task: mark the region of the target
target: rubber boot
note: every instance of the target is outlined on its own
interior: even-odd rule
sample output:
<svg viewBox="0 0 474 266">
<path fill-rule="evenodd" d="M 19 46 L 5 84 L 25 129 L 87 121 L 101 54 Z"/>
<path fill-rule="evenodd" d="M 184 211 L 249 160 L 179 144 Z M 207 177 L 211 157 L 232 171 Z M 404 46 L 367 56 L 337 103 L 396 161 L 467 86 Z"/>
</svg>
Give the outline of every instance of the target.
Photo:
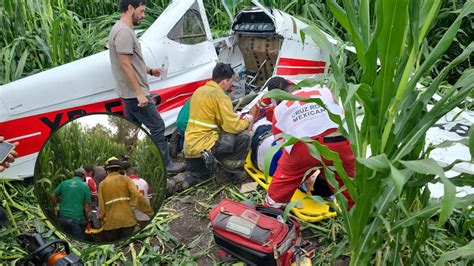
<svg viewBox="0 0 474 266">
<path fill-rule="evenodd" d="M 162 154 L 164 162 L 165 162 L 166 168 L 167 173 L 178 173 L 184 171 L 186 166 L 184 163 L 174 162 L 171 161 L 169 153 L 168 143 L 166 141 L 165 143 L 161 143 L 158 145 L 159 149 Z"/>
<path fill-rule="evenodd" d="M 169 144 L 169 152 L 171 159 L 177 160 L 179 152 L 179 137 L 178 129 L 176 129 L 171 136 Z"/>
<path fill-rule="evenodd" d="M 168 197 L 174 194 L 185 190 L 192 186 L 204 181 L 198 178 L 194 177 L 188 172 L 187 171 L 178 174 L 168 179 L 167 180 L 166 193 L 166 197 Z"/>
</svg>

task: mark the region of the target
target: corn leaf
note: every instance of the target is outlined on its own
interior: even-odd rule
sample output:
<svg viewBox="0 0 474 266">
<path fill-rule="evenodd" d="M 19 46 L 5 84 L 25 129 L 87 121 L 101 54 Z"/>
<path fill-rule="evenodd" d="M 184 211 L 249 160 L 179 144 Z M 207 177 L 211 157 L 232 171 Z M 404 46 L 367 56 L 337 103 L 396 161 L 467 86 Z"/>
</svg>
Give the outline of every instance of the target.
<svg viewBox="0 0 474 266">
<path fill-rule="evenodd" d="M 378 154 L 380 155 L 373 156 L 369 158 L 357 158 L 357 161 L 362 164 L 369 168 L 377 171 L 378 172 L 388 173 L 391 169 L 389 161 L 386 155 L 384 154 Z"/>
<path fill-rule="evenodd" d="M 399 161 L 405 166 L 415 172 L 422 174 L 431 174 L 439 176 L 441 180 L 444 185 L 444 196 L 442 200 L 442 207 L 439 222 L 440 226 L 444 224 L 453 211 L 455 203 L 456 189 L 452 182 L 446 177 L 443 169 L 439 166 L 437 162 L 432 159 L 422 159 L 424 160 L 412 161 Z"/>
<path fill-rule="evenodd" d="M 440 266 L 444 265 L 449 261 L 457 259 L 462 257 L 466 257 L 473 256 L 474 254 L 474 240 L 467 245 L 452 251 L 449 251 L 444 254 L 436 261 L 435 266 Z"/>
<path fill-rule="evenodd" d="M 396 168 L 393 164 L 390 164 L 391 174 L 390 172 L 390 177 L 392 181 L 397 193 L 397 197 L 400 197 L 403 191 L 403 188 L 406 183 L 411 176 L 411 173 L 408 171 L 401 171 Z"/>
</svg>

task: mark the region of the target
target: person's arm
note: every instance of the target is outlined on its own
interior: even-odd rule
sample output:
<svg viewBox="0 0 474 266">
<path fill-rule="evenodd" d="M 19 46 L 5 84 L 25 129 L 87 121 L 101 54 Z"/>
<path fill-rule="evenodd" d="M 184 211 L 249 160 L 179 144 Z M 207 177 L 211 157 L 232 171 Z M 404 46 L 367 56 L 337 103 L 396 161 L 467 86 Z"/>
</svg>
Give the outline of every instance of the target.
<svg viewBox="0 0 474 266">
<path fill-rule="evenodd" d="M 139 107 L 143 107 L 147 105 L 148 103 L 148 99 L 147 99 L 145 94 L 140 87 L 135 75 L 131 62 L 132 58 L 132 55 L 124 54 L 119 54 L 118 59 L 119 57 L 120 66 L 128 83 L 137 96 L 138 104 Z"/>
<path fill-rule="evenodd" d="M 253 115 L 251 116 L 255 118 L 257 116 L 259 109 L 257 104 L 253 106 L 248 113 L 248 114 Z M 253 122 L 253 120 L 251 123 L 250 121 L 247 129 L 250 131 L 252 130 Z"/>
<path fill-rule="evenodd" d="M 99 214 L 99 218 L 101 218 L 105 217 L 106 212 L 105 208 L 105 204 L 103 196 L 102 187 L 103 187 L 100 183 L 99 185 L 98 200 Z"/>
<path fill-rule="evenodd" d="M 274 136 L 274 140 L 276 143 L 280 143 L 283 142 L 283 139 L 281 135 L 284 133 L 276 126 L 277 122 L 277 118 L 274 111 L 272 122 L 272 131 Z"/>
<path fill-rule="evenodd" d="M 89 212 L 91 211 L 90 204 L 91 203 L 85 203 L 84 205 L 84 209 L 85 217 L 88 217 Z"/>
<path fill-rule="evenodd" d="M 152 197 L 152 191 L 151 187 L 147 182 L 147 191 L 149 200 L 151 201 Z"/>
<path fill-rule="evenodd" d="M 56 208 L 59 202 L 59 198 L 53 193 L 52 195 L 51 193 L 51 200 L 53 204 L 53 207 Z"/>
<path fill-rule="evenodd" d="M 52 194 L 51 195 L 51 199 L 53 203 L 54 207 L 56 207 L 60 201 L 61 191 L 61 187 L 63 183 L 61 182 L 54 190 Z"/>
<path fill-rule="evenodd" d="M 15 148 L 9 153 L 9 154 L 5 160 L 6 161 L 0 162 L 0 172 L 2 172 L 7 168 L 9 168 L 10 164 L 13 163 L 18 156 L 18 154 L 15 150 Z M 1 144 L 4 140 L 4 136 L 0 136 L 0 142 Z M 19 144 L 18 142 L 14 142 L 16 143 L 12 143 L 15 147 Z"/>
<path fill-rule="evenodd" d="M 147 65 L 146 69 L 146 73 L 149 75 L 156 76 L 156 77 L 160 77 L 161 73 L 161 70 L 159 69 L 155 69 L 149 68 Z"/>
<path fill-rule="evenodd" d="M 131 63 L 134 52 L 134 47 L 135 41 L 134 37 L 130 31 L 126 30 L 121 30 L 117 32 L 114 41 L 118 55 L 118 59 L 120 66 L 125 78 L 130 86 L 137 96 L 138 104 L 139 107 L 143 107 L 147 105 L 148 101 L 145 94 L 140 87 L 140 86 L 136 77 Z"/>
<path fill-rule="evenodd" d="M 241 119 L 233 110 L 231 101 L 228 96 L 223 95 L 223 96 L 217 98 L 215 103 L 216 109 L 217 107 L 216 113 L 216 117 L 218 124 L 222 129 L 224 131 L 228 133 L 234 134 L 238 134 L 247 129 L 251 121 L 253 121 L 253 117 L 249 117 L 249 119 Z"/>
<path fill-rule="evenodd" d="M 89 186 L 86 185 L 85 188 L 85 193 L 84 191 L 85 195 L 84 202 L 86 203 L 90 203 L 91 201 L 91 191 L 89 187 Z"/>
<path fill-rule="evenodd" d="M 154 212 L 150 205 L 145 198 L 139 191 L 135 185 L 132 180 L 128 179 L 128 188 L 130 195 L 130 200 L 133 205 L 138 209 L 149 216 L 151 218 L 153 217 L 154 213 Z"/>
<path fill-rule="evenodd" d="M 97 198 L 97 187 L 94 180 L 91 178 L 90 178 L 87 185 L 88 185 L 89 189 L 90 189 L 91 195 L 93 198 Z"/>
<path fill-rule="evenodd" d="M 55 189 L 51 195 L 51 200 L 53 204 L 53 207 L 55 215 L 58 215 L 59 209 L 58 210 L 58 205 L 61 199 L 60 200 L 61 192 L 61 187 L 63 183 L 61 182 Z"/>
<path fill-rule="evenodd" d="M 84 198 L 84 214 L 86 218 L 87 219 L 89 211 L 90 211 L 91 196 L 91 192 L 89 186 L 87 185 L 85 185 Z"/>
<path fill-rule="evenodd" d="M 59 199 L 56 195 L 55 196 L 53 192 L 51 195 L 51 200 L 53 204 L 53 210 L 55 215 L 58 216 L 59 214 L 58 204 L 60 200 L 60 197 Z"/>
<path fill-rule="evenodd" d="M 258 109 L 259 109 L 257 104 L 253 106 L 248 113 L 249 114 L 253 116 L 254 117 L 256 117 L 258 113 Z"/>
</svg>

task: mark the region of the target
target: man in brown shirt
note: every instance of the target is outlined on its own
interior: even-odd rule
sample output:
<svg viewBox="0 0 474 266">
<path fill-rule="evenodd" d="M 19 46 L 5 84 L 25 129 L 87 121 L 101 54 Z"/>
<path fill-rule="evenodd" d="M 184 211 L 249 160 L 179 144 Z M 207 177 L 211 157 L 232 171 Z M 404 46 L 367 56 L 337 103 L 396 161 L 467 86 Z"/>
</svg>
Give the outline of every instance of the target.
<svg viewBox="0 0 474 266">
<path fill-rule="evenodd" d="M 179 172 L 184 170 L 185 165 L 182 163 L 173 163 L 170 159 L 169 155 L 168 144 L 164 136 L 165 128 L 165 124 L 156 107 L 150 95 L 149 85 L 147 79 L 147 74 L 155 76 L 160 76 L 160 70 L 147 67 L 144 61 L 139 41 L 134 32 L 133 26 L 139 24 L 145 15 L 145 10 L 146 0 L 121 0 L 120 5 L 121 16 L 111 30 L 108 41 L 112 72 L 117 83 L 115 89 L 123 101 L 126 117 L 139 124 L 144 124 L 150 131 L 152 138 L 157 145 L 164 159 L 167 171 L 172 172 Z"/>
<path fill-rule="evenodd" d="M 114 159 L 109 159 L 105 167 L 108 174 L 106 178 L 100 183 L 98 196 L 99 200 L 99 211 L 103 224 L 102 240 L 106 242 L 110 242 L 118 240 L 122 238 L 128 237 L 132 234 L 137 223 L 134 212 L 131 206 L 133 205 L 139 210 L 147 215 L 152 219 L 154 212 L 147 200 L 138 190 L 136 186 L 130 178 L 119 173 L 122 168 L 122 161 Z"/>
</svg>

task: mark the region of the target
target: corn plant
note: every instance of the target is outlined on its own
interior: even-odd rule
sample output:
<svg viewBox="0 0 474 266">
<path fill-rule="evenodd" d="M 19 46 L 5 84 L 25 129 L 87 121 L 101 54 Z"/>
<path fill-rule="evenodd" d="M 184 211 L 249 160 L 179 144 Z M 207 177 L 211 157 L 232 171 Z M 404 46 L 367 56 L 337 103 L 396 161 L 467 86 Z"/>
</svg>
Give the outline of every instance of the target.
<svg viewBox="0 0 474 266">
<path fill-rule="evenodd" d="M 2 75 L 0 77 L 1 83 L 5 83 L 15 80 L 22 76 L 23 72 L 30 72 L 37 68 L 42 69 L 66 63 L 76 58 L 74 50 L 75 44 L 80 38 L 81 26 L 78 22 L 78 17 L 74 13 L 67 10 L 62 1 L 53 1 L 49 0 L 41 1 L 21 1 L 17 0 L 13 1 L 4 0 L 0 8 L 0 25 L 2 25 L 2 30 L 0 33 L 0 59 L 3 63 Z"/>
<path fill-rule="evenodd" d="M 74 170 L 86 165 L 103 166 L 108 158 L 114 156 L 120 158 L 130 152 L 131 165 L 136 168 L 140 176 L 150 183 L 154 194 L 152 205 L 157 210 L 161 205 L 164 198 L 165 180 L 166 176 L 164 171 L 163 160 L 158 150 L 148 135 L 129 150 L 122 142 L 116 142 L 116 140 L 108 128 L 97 126 L 90 129 L 85 128 L 75 121 L 73 121 L 60 128 L 52 135 L 44 146 L 38 157 L 35 173 L 35 192 L 38 198 L 38 201 L 44 210 L 47 217 L 51 218 L 54 222 L 58 222 L 53 219 L 54 215 L 51 202 L 49 197 L 58 184 L 67 179 L 71 178 Z M 126 130 L 135 131 L 136 125 L 123 119 L 121 119 L 130 125 L 121 129 Z"/>
<path fill-rule="evenodd" d="M 83 1 L 45 0 L 41 1 L 25 0 L 2 0 L 0 7 L 0 24 L 3 28 L 0 32 L 0 84 L 4 84 L 43 70 L 70 62 L 101 51 L 105 50 L 108 35 L 112 26 L 118 18 L 118 1 L 114 0 L 99 1 L 91 0 Z M 146 18 L 137 29 L 147 29 L 169 4 L 169 0 L 149 1 Z"/>
<path fill-rule="evenodd" d="M 460 9 L 467 0 L 450 0 L 448 1 L 442 1 L 439 14 L 432 30 L 427 34 L 427 43 L 423 48 L 427 54 L 436 44 L 443 34 L 456 19 L 457 13 L 452 11 Z M 434 79 L 439 74 L 446 65 L 460 54 L 472 41 L 472 36 L 474 35 L 473 20 L 473 16 L 467 16 L 461 23 L 460 29 L 456 37 L 445 54 L 440 58 L 440 62 L 431 70 L 431 75 Z M 447 81 L 451 84 L 454 84 L 459 78 L 463 71 L 472 67 L 474 62 L 474 57 L 471 55 L 463 62 L 451 70 L 451 71 L 447 77 Z"/>
<path fill-rule="evenodd" d="M 425 145 L 425 133 L 438 119 L 463 102 L 474 86 L 474 69 L 465 70 L 455 84 L 428 110 L 428 103 L 450 71 L 470 56 L 474 47 L 473 42 L 458 56 L 447 65 L 428 87 L 419 90 L 416 85 L 433 68 L 437 61 L 447 50 L 454 39 L 464 18 L 469 16 L 474 10 L 474 1 L 467 1 L 452 24 L 448 28 L 427 56 L 420 56 L 421 47 L 438 14 L 441 1 L 343 1 L 341 6 L 334 0 L 328 0 L 328 6 L 336 19 L 349 34 L 351 43 L 356 47 L 358 63 L 363 72 L 356 84 L 346 82 L 342 52 L 345 44 L 333 47 L 317 27 L 303 29 L 303 36 L 310 37 L 329 53 L 334 76 L 329 78 L 337 94 L 341 97 L 349 133 L 346 132 L 358 161 L 356 178 L 350 178 L 345 174 L 338 155 L 317 142 L 309 139 L 297 139 L 287 135 L 286 146 L 299 141 L 307 142 L 311 154 L 317 158 L 324 157 L 334 162 L 335 168 L 324 167 L 325 173 L 331 184 L 337 188 L 333 171 L 339 173 L 356 204 L 351 211 L 346 211 L 346 200 L 340 193 L 336 193 L 351 254 L 351 265 L 384 264 L 421 264 L 426 263 L 422 254 L 426 244 L 438 232 L 427 219 L 434 219 L 438 227 L 443 227 L 455 208 L 462 209 L 472 203 L 474 195 L 456 199 L 454 184 L 446 177 L 445 171 L 451 169 L 452 165 L 444 168 L 428 157 L 430 152 Z M 430 199 L 430 193 L 427 182 L 442 182 L 444 186 L 444 197 L 439 201 Z M 276 91 L 268 93 L 270 97 L 312 102 L 325 106 L 319 99 L 306 99 Z M 360 125 L 356 121 L 358 104 L 363 107 L 364 115 Z M 458 250 L 459 257 L 471 255 L 467 250 L 470 243 L 463 242 L 467 246 Z M 339 117 L 331 115 L 331 119 L 339 124 L 342 131 L 342 121 Z M 468 178 L 467 173 L 460 176 Z"/>
<path fill-rule="evenodd" d="M 148 184 L 153 188 L 152 206 L 160 206 L 164 199 L 166 187 L 165 181 L 166 179 L 166 173 L 164 163 L 161 154 L 151 139 L 152 138 L 148 136 L 139 142 L 137 146 L 132 152 L 131 157 L 131 164 L 136 167 L 137 173 L 144 173 L 139 175 L 143 179 L 147 180 Z"/>
</svg>

